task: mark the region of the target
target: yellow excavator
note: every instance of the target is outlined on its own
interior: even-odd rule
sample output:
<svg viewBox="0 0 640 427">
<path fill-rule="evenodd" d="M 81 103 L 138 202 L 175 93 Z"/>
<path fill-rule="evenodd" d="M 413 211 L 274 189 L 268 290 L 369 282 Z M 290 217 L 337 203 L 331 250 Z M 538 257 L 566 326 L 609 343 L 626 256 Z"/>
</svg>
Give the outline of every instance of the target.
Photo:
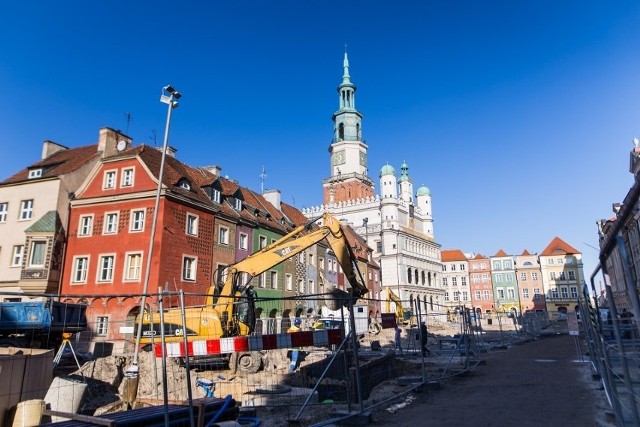
<svg viewBox="0 0 640 427">
<path fill-rule="evenodd" d="M 396 321 L 405 324 L 409 322 L 405 318 L 405 314 L 401 299 L 390 289 L 392 288 L 387 288 L 386 310 L 387 314 L 391 312 L 391 302 L 395 302 L 396 314 Z"/>
<path fill-rule="evenodd" d="M 338 309 L 348 303 L 350 297 L 354 302 L 368 291 L 364 280 L 357 266 L 356 257 L 346 238 L 344 230 L 338 219 L 326 212 L 321 218 L 321 224 L 315 227 L 316 219 L 298 228 L 257 252 L 238 262 L 227 267 L 221 276 L 225 281 L 209 288 L 204 306 L 185 308 L 185 328 L 182 322 L 182 311 L 178 308 L 166 309 L 163 313 L 166 342 L 182 342 L 186 333 L 188 341 L 250 335 L 255 326 L 255 292 L 250 281 L 255 277 L 325 239 L 338 260 L 350 287 L 346 292 L 336 289 L 329 293 L 337 298 L 328 298 L 326 302 L 331 309 Z M 160 335 L 160 322 L 158 313 L 144 312 L 142 319 L 138 316 L 136 323 L 142 320 L 142 330 L 141 345 L 146 346 L 153 342 L 157 343 Z M 261 365 L 261 355 L 255 352 L 233 353 L 229 361 L 230 365 L 245 373 L 257 372 Z"/>
</svg>

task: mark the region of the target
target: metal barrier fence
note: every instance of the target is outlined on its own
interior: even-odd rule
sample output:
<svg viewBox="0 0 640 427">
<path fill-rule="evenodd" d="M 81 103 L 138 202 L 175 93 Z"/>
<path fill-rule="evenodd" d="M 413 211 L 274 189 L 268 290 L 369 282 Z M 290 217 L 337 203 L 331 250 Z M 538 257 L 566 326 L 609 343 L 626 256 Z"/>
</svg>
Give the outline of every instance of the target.
<svg viewBox="0 0 640 427">
<path fill-rule="evenodd" d="M 149 334 L 146 349 L 139 356 L 140 378 L 132 399 L 158 405 L 166 401 L 192 401 L 199 398 L 232 396 L 243 409 L 253 409 L 260 416 L 296 421 L 300 425 L 327 425 L 348 417 L 359 416 L 402 400 L 417 388 L 436 385 L 450 377 L 468 372 L 481 361 L 482 353 L 493 347 L 508 345 L 516 336 L 539 333 L 550 321 L 540 314 L 515 318 L 500 314 L 476 318 L 471 309 L 466 309 L 453 319 L 446 318 L 447 308 L 435 306 L 426 313 L 416 304 L 412 319 L 406 324 L 399 323 L 400 335 L 397 341 L 395 329 L 367 316 L 349 317 L 355 310 L 325 319 L 319 312 L 308 316 L 302 311 L 301 333 L 290 333 L 289 328 L 296 323 L 294 309 L 291 317 L 265 316 L 273 310 L 263 310 L 255 329 L 249 336 L 190 340 L 185 346 L 183 332 L 186 324 L 167 330 L 164 337 L 154 333 Z M 85 384 L 86 390 L 75 409 L 78 413 L 97 416 L 132 404 L 126 398 L 132 394 L 126 388 L 125 373 L 132 360 L 135 343 L 134 328 L 131 319 L 105 324 L 102 319 L 89 316 L 84 330 L 67 337 L 56 336 L 60 331 L 48 331 L 37 337 L 43 346 L 51 345 L 58 358 L 55 375 Z M 14 331 L 4 328 L 3 339 L 11 340 L 36 338 L 34 329 L 24 335 L 17 322 Z M 306 298 L 306 305 L 320 305 L 323 300 L 320 295 Z M 427 345 L 423 352 L 421 327 L 424 323 L 428 332 Z M 365 300 L 371 306 L 384 306 L 384 302 Z M 264 307 L 277 301 L 257 299 Z M 64 392 L 58 392 L 58 399 L 68 399 Z M 404 385 L 399 394 L 397 384 Z M 364 329 L 358 322 L 365 320 Z"/>
<path fill-rule="evenodd" d="M 580 312 L 585 335 L 588 345 L 590 358 L 594 368 L 601 380 L 618 426 L 640 426 L 640 364 L 640 341 L 638 333 L 638 327 L 634 321 L 628 321 L 615 315 L 611 316 L 610 308 L 598 308 L 592 304 L 590 298 L 586 297 L 580 300 Z"/>
</svg>

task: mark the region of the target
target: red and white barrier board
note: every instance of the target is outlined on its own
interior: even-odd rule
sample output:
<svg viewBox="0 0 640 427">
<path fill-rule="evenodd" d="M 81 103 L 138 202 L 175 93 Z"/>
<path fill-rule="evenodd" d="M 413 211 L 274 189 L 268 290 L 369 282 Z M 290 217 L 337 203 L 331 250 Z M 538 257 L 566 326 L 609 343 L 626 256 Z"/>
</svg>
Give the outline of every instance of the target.
<svg viewBox="0 0 640 427">
<path fill-rule="evenodd" d="M 178 357 L 208 355 L 227 354 L 237 352 L 243 352 L 315 346 L 339 345 L 343 339 L 342 329 L 329 329 L 327 330 L 303 331 L 292 333 L 230 337 L 226 338 L 197 340 L 188 342 L 186 348 L 183 342 L 165 343 L 166 357 Z M 162 357 L 162 344 L 155 344 L 154 348 L 156 357 Z"/>
</svg>

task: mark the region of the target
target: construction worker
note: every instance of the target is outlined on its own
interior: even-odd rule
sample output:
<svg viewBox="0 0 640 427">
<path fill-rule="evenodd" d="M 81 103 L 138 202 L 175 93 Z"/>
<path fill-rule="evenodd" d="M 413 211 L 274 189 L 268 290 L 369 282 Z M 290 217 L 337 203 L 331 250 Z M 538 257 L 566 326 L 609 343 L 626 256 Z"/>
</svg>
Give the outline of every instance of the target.
<svg viewBox="0 0 640 427">
<path fill-rule="evenodd" d="M 296 317 L 292 326 L 288 328 L 287 332 L 289 333 L 293 333 L 301 331 L 301 319 Z"/>
</svg>

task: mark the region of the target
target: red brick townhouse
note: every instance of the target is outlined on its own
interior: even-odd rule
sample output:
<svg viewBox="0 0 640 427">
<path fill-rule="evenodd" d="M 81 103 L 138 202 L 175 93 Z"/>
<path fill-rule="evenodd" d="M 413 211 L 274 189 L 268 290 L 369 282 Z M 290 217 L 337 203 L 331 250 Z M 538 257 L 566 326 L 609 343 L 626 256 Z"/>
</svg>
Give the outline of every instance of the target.
<svg viewBox="0 0 640 427">
<path fill-rule="evenodd" d="M 161 161 L 161 150 L 142 145 L 131 149 L 125 148 L 115 155 L 104 159 L 96 165 L 76 194 L 70 205 L 69 234 L 60 294 L 74 301 L 86 301 L 89 305 L 87 316 L 92 327 L 93 341 L 107 341 L 113 343 L 113 351 L 123 351 L 126 343 L 132 343 L 134 337 L 131 332 L 135 315 L 139 313 L 148 256 L 154 206 Z M 186 304 L 201 304 L 205 299 L 187 294 L 205 294 L 212 281 L 212 253 L 214 234 L 214 215 L 217 209 L 204 188 L 214 180 L 214 174 L 205 169 L 195 168 L 186 165 L 167 154 L 166 159 L 148 287 L 148 293 L 156 293 L 159 286 L 173 291 L 183 289 L 187 295 Z M 152 309 L 157 309 L 157 299 L 151 296 L 146 301 Z M 165 304 L 176 303 L 166 299 Z"/>
</svg>

